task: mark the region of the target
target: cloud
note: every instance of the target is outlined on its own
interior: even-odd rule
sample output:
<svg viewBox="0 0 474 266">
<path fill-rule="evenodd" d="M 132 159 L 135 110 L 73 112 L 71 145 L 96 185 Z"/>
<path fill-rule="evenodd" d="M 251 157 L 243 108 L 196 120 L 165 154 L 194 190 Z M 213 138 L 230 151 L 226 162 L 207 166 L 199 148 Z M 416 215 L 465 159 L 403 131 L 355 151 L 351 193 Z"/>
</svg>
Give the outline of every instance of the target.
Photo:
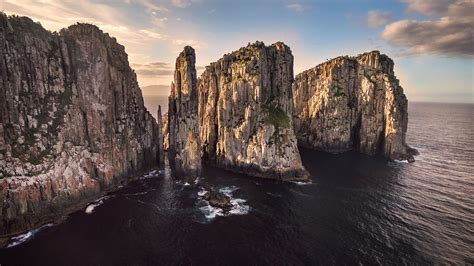
<svg viewBox="0 0 474 266">
<path fill-rule="evenodd" d="M 310 6 L 304 5 L 300 3 L 292 3 L 285 6 L 289 9 L 294 10 L 300 12 L 310 8 Z"/>
<path fill-rule="evenodd" d="M 200 1 L 201 0 L 172 0 L 172 4 L 176 7 L 183 8 L 185 8 L 193 4 L 194 3 L 196 3 Z"/>
<path fill-rule="evenodd" d="M 401 1 L 408 4 L 407 11 L 409 12 L 420 13 L 428 16 L 444 14 L 447 10 L 450 5 L 455 3 L 457 1 L 451 0 L 403 0 Z"/>
<path fill-rule="evenodd" d="M 158 32 L 151 30 L 146 29 L 142 29 L 137 32 L 144 34 L 145 35 L 149 38 L 153 39 L 164 40 L 168 38 L 167 36 Z"/>
<path fill-rule="evenodd" d="M 164 6 L 156 4 L 155 1 L 145 0 L 128 0 L 127 3 L 132 4 L 130 3 L 135 3 L 140 5 L 146 8 L 147 13 L 151 13 L 155 15 L 158 13 L 164 13 L 169 12 L 168 8 L 167 8 Z"/>
<path fill-rule="evenodd" d="M 142 92 L 143 96 L 168 96 L 170 92 L 170 86 L 168 85 L 148 85 L 150 86 L 145 86 L 141 87 Z"/>
<path fill-rule="evenodd" d="M 207 47 L 207 43 L 191 39 L 176 39 L 172 40 L 172 43 L 178 46 L 181 48 L 185 46 L 191 46 L 196 49 L 203 48 Z"/>
<path fill-rule="evenodd" d="M 465 0 L 453 3 L 450 1 L 432 1 L 437 3 L 435 4 L 420 3 L 422 1 L 404 1 L 410 4 L 407 10 L 411 10 L 425 14 L 437 14 L 443 16 L 440 18 L 436 18 L 429 20 L 402 20 L 394 22 L 386 26 L 382 33 L 382 37 L 390 44 L 403 49 L 400 55 L 429 54 L 435 54 L 447 56 L 464 57 L 474 57 L 474 16 L 472 12 L 474 9 L 474 2 L 470 0 Z"/>
<path fill-rule="evenodd" d="M 149 62 L 151 63 L 139 64 L 132 64 L 132 66 L 135 70 L 137 74 L 145 76 L 169 76 L 173 75 L 174 71 L 174 70 L 173 66 L 169 63 L 165 62 Z"/>
<path fill-rule="evenodd" d="M 367 15 L 367 23 L 368 27 L 373 28 L 375 28 L 384 25 L 389 21 L 391 20 L 391 14 L 390 12 L 386 12 L 375 10 L 370 10 Z"/>
</svg>

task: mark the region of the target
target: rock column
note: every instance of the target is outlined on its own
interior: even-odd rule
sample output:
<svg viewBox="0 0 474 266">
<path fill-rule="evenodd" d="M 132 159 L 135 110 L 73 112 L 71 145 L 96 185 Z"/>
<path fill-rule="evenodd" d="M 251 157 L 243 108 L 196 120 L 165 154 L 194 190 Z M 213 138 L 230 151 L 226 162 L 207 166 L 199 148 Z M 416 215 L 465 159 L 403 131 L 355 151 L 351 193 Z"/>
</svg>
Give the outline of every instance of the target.
<svg viewBox="0 0 474 266">
<path fill-rule="evenodd" d="M 168 114 L 169 124 L 169 152 L 170 166 L 178 175 L 187 176 L 196 176 L 200 174 L 201 168 L 200 142 L 197 119 L 198 115 L 197 81 L 195 65 L 195 52 L 192 47 L 186 46 L 176 60 L 176 68 L 169 98 L 169 110 Z"/>
<path fill-rule="evenodd" d="M 162 128 L 163 126 L 161 110 L 161 106 L 158 106 L 157 117 L 157 121 L 158 127 L 157 132 L 158 130 L 158 154 L 157 159 L 158 157 L 158 163 L 161 169 L 165 164 L 164 149 L 164 141 Z"/>
<path fill-rule="evenodd" d="M 293 87 L 293 111 L 294 127 L 300 144 L 315 149 L 332 152 L 340 152 L 353 150 L 370 155 L 380 154 L 391 159 L 414 161 L 413 156 L 418 153 L 405 143 L 405 138 L 408 120 L 408 101 L 393 71 L 394 62 L 388 57 L 377 51 L 373 51 L 354 57 L 338 57 L 301 73 L 297 75 Z"/>
</svg>

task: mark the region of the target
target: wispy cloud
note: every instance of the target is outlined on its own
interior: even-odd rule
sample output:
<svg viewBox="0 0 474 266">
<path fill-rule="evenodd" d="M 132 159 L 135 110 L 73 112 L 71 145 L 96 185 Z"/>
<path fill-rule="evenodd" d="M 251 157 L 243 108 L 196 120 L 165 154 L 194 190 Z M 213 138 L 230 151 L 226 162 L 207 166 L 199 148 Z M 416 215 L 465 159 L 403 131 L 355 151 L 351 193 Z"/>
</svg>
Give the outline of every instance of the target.
<svg viewBox="0 0 474 266">
<path fill-rule="evenodd" d="M 168 76 L 173 75 L 174 71 L 174 66 L 169 63 L 165 62 L 149 62 L 151 63 L 139 64 L 132 64 L 132 66 L 135 70 L 137 74 L 147 76 Z"/>
<path fill-rule="evenodd" d="M 374 10 L 370 10 L 367 15 L 367 23 L 368 27 L 372 28 L 376 28 L 380 26 L 384 25 L 391 20 L 391 13 L 389 12 Z"/>
<path fill-rule="evenodd" d="M 193 3 L 197 3 L 201 1 L 199 0 L 172 0 L 172 4 L 176 7 L 183 8 L 185 8 L 193 4 Z"/>
<path fill-rule="evenodd" d="M 457 1 L 453 0 L 403 0 L 401 1 L 408 4 L 407 11 L 409 12 L 413 12 L 418 13 L 429 16 L 436 15 L 444 14 L 448 9 L 450 5 L 454 4 Z"/>
<path fill-rule="evenodd" d="M 27 16 L 40 23 L 48 30 L 57 31 L 78 22 L 95 24 L 102 30 L 117 38 L 118 42 L 125 46 L 131 63 L 142 63 L 157 60 L 168 60 L 185 45 L 191 45 L 196 48 L 207 47 L 207 43 L 200 39 L 198 34 L 194 34 L 193 27 L 188 21 L 180 21 L 174 19 L 171 0 L 164 2 L 149 0 L 126 0 L 110 4 L 93 0 L 84 0 L 73 2 L 69 1 L 1 0 L 4 13 Z M 136 70 L 140 82 L 145 84 L 168 83 L 169 78 L 163 77 L 172 75 L 169 69 L 154 67 L 148 66 Z M 142 20 L 138 21 L 128 13 L 133 9 L 135 15 L 139 14 Z M 190 3 L 196 3 L 200 0 L 191 0 Z M 187 5 L 182 2 L 177 4 Z M 156 58 L 158 54 L 161 58 Z"/>
<path fill-rule="evenodd" d="M 466 57 L 474 57 L 474 16 L 472 12 L 474 9 L 474 2 L 470 0 L 466 0 L 457 2 L 449 1 L 434 1 L 436 5 L 427 4 L 425 1 L 404 1 L 409 3 L 408 10 L 422 13 L 428 15 L 440 15 L 443 17 L 419 21 L 415 20 L 400 20 L 387 25 L 382 33 L 382 38 L 392 45 L 403 48 L 402 55 L 425 54 L 435 54 L 447 56 Z"/>
<path fill-rule="evenodd" d="M 294 10 L 300 12 L 306 10 L 310 8 L 310 6 L 299 3 L 292 3 L 285 6 L 289 9 Z"/>
<path fill-rule="evenodd" d="M 197 49 L 207 47 L 207 43 L 191 39 L 175 39 L 171 41 L 174 43 L 172 44 L 174 44 L 181 47 L 187 46 L 187 45 Z"/>
</svg>

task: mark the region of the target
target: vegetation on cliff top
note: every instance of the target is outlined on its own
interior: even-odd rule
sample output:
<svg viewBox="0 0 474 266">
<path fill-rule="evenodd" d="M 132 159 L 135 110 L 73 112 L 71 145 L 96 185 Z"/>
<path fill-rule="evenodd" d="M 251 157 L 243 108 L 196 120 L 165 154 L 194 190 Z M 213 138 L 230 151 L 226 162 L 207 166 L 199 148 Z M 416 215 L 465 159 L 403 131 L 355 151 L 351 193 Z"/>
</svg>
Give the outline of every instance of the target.
<svg viewBox="0 0 474 266">
<path fill-rule="evenodd" d="M 288 116 L 285 111 L 280 108 L 276 103 L 271 102 L 263 105 L 263 109 L 264 111 L 267 115 L 265 121 L 266 123 L 271 124 L 274 126 L 276 131 L 278 131 L 280 127 L 281 128 L 286 128 L 290 126 L 290 120 Z"/>
</svg>

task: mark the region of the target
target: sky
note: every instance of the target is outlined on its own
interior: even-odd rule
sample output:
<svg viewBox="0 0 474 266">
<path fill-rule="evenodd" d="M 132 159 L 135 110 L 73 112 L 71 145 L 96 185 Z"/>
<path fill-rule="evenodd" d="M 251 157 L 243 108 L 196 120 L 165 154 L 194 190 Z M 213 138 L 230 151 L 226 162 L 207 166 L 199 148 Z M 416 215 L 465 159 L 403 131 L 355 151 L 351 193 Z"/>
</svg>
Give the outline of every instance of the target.
<svg viewBox="0 0 474 266">
<path fill-rule="evenodd" d="M 474 0 L 325 0 L 317 1 L 255 0 L 100 0 L 61 1 L 0 0 L 0 10 L 6 13 L 27 16 L 41 23 L 47 30 L 56 31 L 78 22 L 92 23 L 116 38 L 125 47 L 131 66 L 136 71 L 140 86 L 161 85 L 152 90 L 144 90 L 144 94 L 168 94 L 173 75 L 175 59 L 186 44 L 195 48 L 198 74 L 211 62 L 216 61 L 224 55 L 257 40 L 263 41 L 268 45 L 281 40 L 293 49 L 295 74 L 296 74 L 332 58 L 342 55 L 354 55 L 373 50 L 378 50 L 395 60 L 395 73 L 410 101 L 451 102 L 474 102 Z"/>
</svg>

